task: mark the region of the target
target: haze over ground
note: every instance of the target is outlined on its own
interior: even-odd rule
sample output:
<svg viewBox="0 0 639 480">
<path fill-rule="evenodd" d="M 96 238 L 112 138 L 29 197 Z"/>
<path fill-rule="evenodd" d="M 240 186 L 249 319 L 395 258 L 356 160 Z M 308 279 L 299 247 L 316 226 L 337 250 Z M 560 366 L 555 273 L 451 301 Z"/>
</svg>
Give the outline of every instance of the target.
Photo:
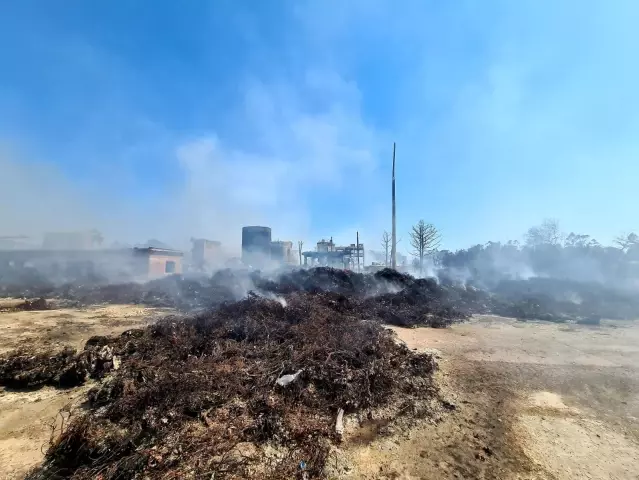
<svg viewBox="0 0 639 480">
<path fill-rule="evenodd" d="M 590 234 L 605 244 L 621 232 L 636 229 L 635 213 L 639 119 L 639 66 L 634 60 L 639 43 L 636 21 L 639 5 L 631 0 L 542 2 L 472 1 L 449 3 L 403 0 L 264 2 L 135 3 L 120 1 L 50 3 L 43 0 L 5 3 L 0 13 L 0 232 L 5 235 L 75 228 L 99 227 L 108 239 L 135 242 L 155 237 L 182 248 L 191 236 L 214 238 L 238 249 L 241 225 L 260 223 L 272 226 L 274 238 L 306 241 L 306 247 L 331 234 L 338 243 L 354 243 L 357 229 L 368 248 L 378 248 L 382 231 L 390 228 L 390 162 L 393 140 L 398 144 L 398 232 L 405 252 L 409 227 L 422 217 L 442 230 L 444 248 L 455 249 L 476 243 L 517 238 L 544 217 L 557 217 L 566 231 Z"/>
</svg>

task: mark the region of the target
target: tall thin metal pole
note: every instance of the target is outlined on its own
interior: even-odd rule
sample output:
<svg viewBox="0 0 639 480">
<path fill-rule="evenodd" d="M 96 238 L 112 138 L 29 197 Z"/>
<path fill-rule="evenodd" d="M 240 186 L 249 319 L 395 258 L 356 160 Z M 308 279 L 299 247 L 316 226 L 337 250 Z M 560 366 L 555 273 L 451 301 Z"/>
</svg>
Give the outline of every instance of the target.
<svg viewBox="0 0 639 480">
<path fill-rule="evenodd" d="M 391 261 L 391 265 L 393 269 L 397 269 L 396 254 L 396 208 L 395 175 L 395 161 L 396 145 L 394 141 L 393 146 L 392 175 L 392 232 Z"/>
</svg>

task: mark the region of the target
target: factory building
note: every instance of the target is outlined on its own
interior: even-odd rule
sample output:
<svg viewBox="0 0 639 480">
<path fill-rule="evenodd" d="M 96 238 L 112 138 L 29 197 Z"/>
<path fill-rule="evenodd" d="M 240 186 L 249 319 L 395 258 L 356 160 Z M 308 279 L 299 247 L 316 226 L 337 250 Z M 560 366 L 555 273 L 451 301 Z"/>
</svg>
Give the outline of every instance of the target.
<svg viewBox="0 0 639 480">
<path fill-rule="evenodd" d="M 359 264 L 360 268 L 365 264 L 364 243 L 354 244 L 355 243 L 345 246 L 336 246 L 331 237 L 328 241 L 323 239 L 316 243 L 316 250 L 304 252 L 302 254 L 304 258 L 304 265 L 323 265 L 349 269 L 355 269 Z"/>
<path fill-rule="evenodd" d="M 271 242 L 271 259 L 272 261 L 284 264 L 292 264 L 296 263 L 296 258 L 293 252 L 293 243 L 290 241 L 278 241 L 280 240 Z"/>
<path fill-rule="evenodd" d="M 259 226 L 247 226 L 242 228 L 242 261 L 245 265 L 257 268 L 271 268 L 280 265 L 291 265 L 298 264 L 298 253 L 293 250 L 293 242 L 278 240 L 272 241 L 271 227 Z"/>
<path fill-rule="evenodd" d="M 191 263 L 194 270 L 203 271 L 209 270 L 220 265 L 223 261 L 221 247 L 221 242 L 199 238 L 192 238 Z"/>
<path fill-rule="evenodd" d="M 316 250 L 318 252 L 331 252 L 335 251 L 335 245 L 333 241 L 332 236 L 329 241 L 327 241 L 323 239 L 318 242 L 317 241 Z"/>
<path fill-rule="evenodd" d="M 258 268 L 266 266 L 271 256 L 271 228 L 262 226 L 247 226 L 242 228 L 242 260 L 245 265 L 250 265 Z"/>
</svg>

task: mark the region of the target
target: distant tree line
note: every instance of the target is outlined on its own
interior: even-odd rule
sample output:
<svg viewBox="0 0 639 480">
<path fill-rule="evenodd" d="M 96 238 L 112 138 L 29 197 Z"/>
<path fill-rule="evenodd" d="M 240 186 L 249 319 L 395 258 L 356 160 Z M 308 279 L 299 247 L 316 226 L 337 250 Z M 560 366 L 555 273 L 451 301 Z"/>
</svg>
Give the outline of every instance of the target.
<svg viewBox="0 0 639 480">
<path fill-rule="evenodd" d="M 546 219 L 540 224 L 532 227 L 525 233 L 523 242 L 512 240 L 505 242 L 490 242 L 455 251 L 439 250 L 441 235 L 435 226 L 421 220 L 411 227 L 409 238 L 414 270 L 423 274 L 427 266 L 435 270 L 439 276 L 449 277 L 454 280 L 470 281 L 488 287 L 494 286 L 502 280 L 541 277 L 608 283 L 612 286 L 639 286 L 639 235 L 633 232 L 618 236 L 611 245 L 603 245 L 590 235 L 572 232 L 565 234 L 556 219 Z M 380 255 L 387 265 L 391 264 L 389 256 L 391 240 L 388 232 L 384 232 L 381 243 L 382 251 Z"/>
<path fill-rule="evenodd" d="M 633 286 L 639 282 L 639 236 L 634 233 L 625 234 L 616 238 L 613 245 L 605 246 L 589 235 L 572 232 L 566 234 L 561 231 L 558 220 L 546 219 L 539 225 L 531 227 L 525 234 L 523 244 L 515 240 L 504 243 L 493 242 L 455 251 L 443 250 L 435 252 L 431 258 L 442 276 L 461 277 L 491 286 L 505 279 L 527 278 L 534 276 L 570 279 L 571 280 L 604 282 L 618 286 Z"/>
</svg>

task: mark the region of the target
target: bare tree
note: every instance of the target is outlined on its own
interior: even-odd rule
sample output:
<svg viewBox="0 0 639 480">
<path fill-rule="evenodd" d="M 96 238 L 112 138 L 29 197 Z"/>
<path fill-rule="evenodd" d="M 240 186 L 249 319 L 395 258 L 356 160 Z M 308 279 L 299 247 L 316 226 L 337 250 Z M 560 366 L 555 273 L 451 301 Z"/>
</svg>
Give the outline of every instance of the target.
<svg viewBox="0 0 639 480">
<path fill-rule="evenodd" d="M 302 257 L 303 241 L 298 241 L 298 246 L 299 262 L 300 267 L 302 264 Z"/>
<path fill-rule="evenodd" d="M 544 219 L 541 225 L 531 227 L 527 232 L 525 236 L 526 242 L 527 245 L 533 247 L 544 245 L 558 245 L 562 242 L 563 236 L 560 230 L 558 219 Z"/>
<path fill-rule="evenodd" d="M 629 250 L 632 247 L 639 244 L 639 236 L 633 232 L 628 234 L 624 234 L 619 236 L 614 239 L 614 243 L 619 246 L 619 248 L 625 251 Z"/>
<path fill-rule="evenodd" d="M 384 250 L 385 254 L 385 266 L 388 266 L 389 254 L 389 250 L 391 246 L 391 240 L 392 242 L 391 235 L 386 231 L 384 231 L 382 237 L 382 241 L 381 245 Z"/>
<path fill-rule="evenodd" d="M 389 253 L 392 258 L 392 235 L 385 231 L 382 236 L 382 241 L 381 245 L 384 250 L 385 254 L 385 266 L 389 266 Z M 397 245 L 401 242 L 401 238 L 395 242 L 395 253 L 397 250 Z"/>
<path fill-rule="evenodd" d="M 423 271 L 424 258 L 428 255 L 432 254 L 439 247 L 441 238 L 440 234 L 434 225 L 425 223 L 424 220 L 420 220 L 416 225 L 414 225 L 409 233 L 410 237 L 410 243 L 413 250 L 411 254 L 416 257 L 419 263 L 419 267 L 420 275 Z"/>
</svg>

